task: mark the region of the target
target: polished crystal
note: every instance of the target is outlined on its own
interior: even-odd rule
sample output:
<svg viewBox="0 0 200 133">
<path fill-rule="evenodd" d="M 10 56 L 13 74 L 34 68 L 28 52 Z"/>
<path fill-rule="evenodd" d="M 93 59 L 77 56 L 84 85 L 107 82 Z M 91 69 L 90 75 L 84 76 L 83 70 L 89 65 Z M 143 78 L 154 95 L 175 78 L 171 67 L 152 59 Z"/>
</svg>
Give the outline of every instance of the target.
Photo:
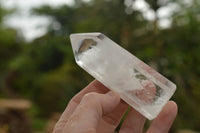
<svg viewBox="0 0 200 133">
<path fill-rule="evenodd" d="M 157 72 L 139 59 L 120 46 L 104 35 L 100 33 L 82 33 L 78 34 L 72 34 L 70 37 L 72 45 L 73 51 L 77 64 L 85 70 L 95 78 L 102 83 L 111 90 L 117 92 L 123 100 L 147 118 L 151 120 L 157 116 L 164 106 L 174 93 L 176 89 L 176 85 Z"/>
</svg>

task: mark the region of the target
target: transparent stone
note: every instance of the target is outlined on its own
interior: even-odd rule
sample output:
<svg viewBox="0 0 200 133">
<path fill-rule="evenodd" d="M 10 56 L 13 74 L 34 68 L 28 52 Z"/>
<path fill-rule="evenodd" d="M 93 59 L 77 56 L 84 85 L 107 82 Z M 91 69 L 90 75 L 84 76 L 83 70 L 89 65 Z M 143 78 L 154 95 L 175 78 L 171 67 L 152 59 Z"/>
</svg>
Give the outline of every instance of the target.
<svg viewBox="0 0 200 133">
<path fill-rule="evenodd" d="M 118 45 L 110 39 L 104 35 L 100 33 L 83 33 L 79 34 L 72 34 L 70 37 L 75 58 L 76 62 L 80 66 L 95 78 L 102 83 L 111 90 L 117 92 L 123 100 L 143 115 L 150 120 L 154 119 L 157 116 L 164 106 L 174 93 L 176 89 L 176 85 L 167 79 L 147 65 L 129 52 Z"/>
</svg>

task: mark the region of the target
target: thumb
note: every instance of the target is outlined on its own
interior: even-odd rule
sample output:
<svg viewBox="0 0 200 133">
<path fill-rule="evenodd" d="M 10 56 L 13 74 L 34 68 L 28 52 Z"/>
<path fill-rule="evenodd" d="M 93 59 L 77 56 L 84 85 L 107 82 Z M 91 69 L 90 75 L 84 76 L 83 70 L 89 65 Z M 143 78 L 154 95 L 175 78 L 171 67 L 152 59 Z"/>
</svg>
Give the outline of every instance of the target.
<svg viewBox="0 0 200 133">
<path fill-rule="evenodd" d="M 119 95 L 111 91 L 105 94 L 99 94 L 94 92 L 86 94 L 82 99 L 80 103 L 74 112 L 69 119 L 67 123 L 64 128 L 63 132 L 78 133 L 86 133 L 84 132 L 91 133 L 95 133 L 100 120 L 101 120 L 102 116 L 106 114 L 111 113 L 119 103 L 120 102 L 120 98 Z"/>
</svg>

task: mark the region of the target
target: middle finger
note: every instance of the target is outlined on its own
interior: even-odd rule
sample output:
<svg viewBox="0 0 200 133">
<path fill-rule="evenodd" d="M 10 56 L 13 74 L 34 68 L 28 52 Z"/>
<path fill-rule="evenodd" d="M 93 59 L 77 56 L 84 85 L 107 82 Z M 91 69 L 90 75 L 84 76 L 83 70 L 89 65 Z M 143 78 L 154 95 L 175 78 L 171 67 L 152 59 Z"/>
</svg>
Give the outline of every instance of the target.
<svg viewBox="0 0 200 133">
<path fill-rule="evenodd" d="M 131 108 L 127 115 L 126 119 L 125 119 L 124 123 L 123 123 L 119 133 L 142 133 L 142 132 L 146 118 L 136 111 L 135 109 Z"/>
</svg>

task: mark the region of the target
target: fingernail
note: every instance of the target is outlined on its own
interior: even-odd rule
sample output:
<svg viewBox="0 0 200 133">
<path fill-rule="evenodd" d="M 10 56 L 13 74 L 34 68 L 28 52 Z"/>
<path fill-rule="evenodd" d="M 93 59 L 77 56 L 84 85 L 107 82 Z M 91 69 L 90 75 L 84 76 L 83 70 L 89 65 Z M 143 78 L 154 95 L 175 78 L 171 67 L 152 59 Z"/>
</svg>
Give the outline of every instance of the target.
<svg viewBox="0 0 200 133">
<path fill-rule="evenodd" d="M 110 102 L 114 104 L 116 103 L 117 105 L 120 101 L 120 97 L 116 92 L 110 91 L 106 94 Z"/>
<path fill-rule="evenodd" d="M 111 91 L 110 91 L 106 94 L 113 98 L 115 98 L 117 95 L 115 92 Z"/>
</svg>

